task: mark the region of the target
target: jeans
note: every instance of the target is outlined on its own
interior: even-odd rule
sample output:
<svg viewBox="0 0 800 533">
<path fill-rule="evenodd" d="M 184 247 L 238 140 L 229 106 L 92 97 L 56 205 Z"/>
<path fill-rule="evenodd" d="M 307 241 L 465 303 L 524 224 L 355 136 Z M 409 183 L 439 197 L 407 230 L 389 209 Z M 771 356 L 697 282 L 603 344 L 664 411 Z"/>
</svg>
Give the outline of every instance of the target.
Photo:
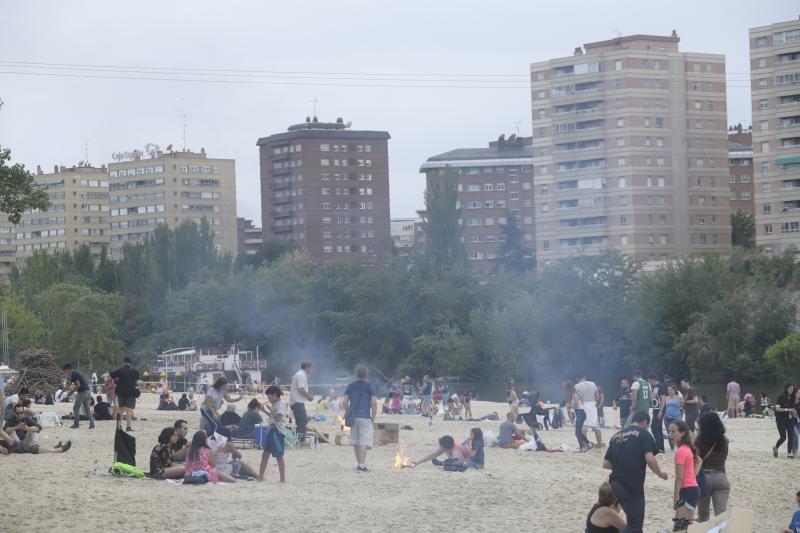
<svg viewBox="0 0 800 533">
<path fill-rule="evenodd" d="M 671 423 L 672 423 L 681 419 L 678 418 L 665 418 L 664 421 L 664 427 L 668 430 Z M 671 450 L 674 450 L 674 444 L 670 438 L 669 442 Z"/>
<path fill-rule="evenodd" d="M 656 442 L 656 446 L 660 452 L 664 453 L 665 449 L 664 442 L 663 426 L 662 421 L 659 417 L 660 409 L 653 409 L 652 413 L 651 424 L 651 432 Z"/>
<path fill-rule="evenodd" d="M 788 413 L 777 413 L 776 418 L 776 423 L 779 434 L 779 438 L 774 448 L 779 448 L 784 442 L 788 440 L 787 446 L 789 453 L 791 453 L 794 445 L 794 433 L 792 425 L 792 420 L 787 416 L 781 416 Z"/>
<path fill-rule="evenodd" d="M 583 433 L 583 425 L 586 419 L 586 412 L 582 409 L 575 409 L 576 420 L 575 431 L 576 437 L 578 441 L 579 446 L 581 449 L 589 447 L 589 442 L 587 438 Z"/>
<path fill-rule="evenodd" d="M 612 490 L 619 501 L 627 517 L 627 524 L 621 533 L 643 533 L 643 525 L 645 514 L 645 502 L 644 493 L 638 494 L 631 493 L 621 482 L 611 481 Z"/>
<path fill-rule="evenodd" d="M 298 436 L 305 436 L 307 430 L 308 418 L 305 407 L 305 403 L 298 402 L 291 405 L 291 409 L 293 413 L 296 425 L 296 432 Z"/>
<path fill-rule="evenodd" d="M 210 411 L 204 407 L 201 407 L 200 411 L 202 419 L 206 422 L 206 431 L 209 436 L 213 436 L 215 432 L 228 438 L 229 439 L 233 437 L 232 432 L 222 425 L 219 419 L 215 418 L 212 411 Z"/>
<path fill-rule="evenodd" d="M 94 427 L 95 423 L 93 415 L 93 411 L 90 405 L 91 393 L 90 389 L 82 392 L 76 392 L 73 407 L 73 414 L 74 418 L 73 425 L 77 426 L 79 425 L 81 408 L 82 406 L 89 420 L 90 427 Z"/>
<path fill-rule="evenodd" d="M 713 501 L 714 512 L 715 516 L 720 514 L 726 511 L 730 492 L 730 484 L 725 472 L 721 472 L 712 470 L 704 470 L 704 474 L 706 482 L 706 487 L 709 497 L 700 500 L 698 506 L 698 522 L 708 521 L 710 516 L 710 505 Z"/>
<path fill-rule="evenodd" d="M 793 442 L 792 453 L 796 455 L 798 448 L 799 443 L 800 445 L 800 422 L 794 418 L 791 423 L 793 430 L 794 441 Z"/>
</svg>

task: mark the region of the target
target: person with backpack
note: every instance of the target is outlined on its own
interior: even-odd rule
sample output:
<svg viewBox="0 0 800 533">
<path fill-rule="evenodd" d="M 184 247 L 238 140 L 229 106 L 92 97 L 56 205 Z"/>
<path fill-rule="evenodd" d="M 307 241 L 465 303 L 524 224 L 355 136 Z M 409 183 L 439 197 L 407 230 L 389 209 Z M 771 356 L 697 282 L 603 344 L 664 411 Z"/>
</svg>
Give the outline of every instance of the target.
<svg viewBox="0 0 800 533">
<path fill-rule="evenodd" d="M 373 424 L 378 411 L 377 394 L 373 385 L 366 381 L 367 375 L 367 368 L 357 368 L 356 381 L 349 384 L 345 392 L 342 403 L 345 413 L 345 421 L 350 430 L 350 444 L 354 447 L 354 451 L 357 462 L 357 473 L 368 473 L 366 462 L 367 451 L 373 447 Z"/>
<path fill-rule="evenodd" d="M 643 379 L 641 370 L 635 370 L 633 374 L 634 381 L 631 386 L 631 399 L 632 409 L 624 427 L 630 426 L 632 422 L 633 416 L 636 412 L 645 412 L 649 415 L 651 404 L 652 389 L 650 384 L 647 380 Z"/>
</svg>

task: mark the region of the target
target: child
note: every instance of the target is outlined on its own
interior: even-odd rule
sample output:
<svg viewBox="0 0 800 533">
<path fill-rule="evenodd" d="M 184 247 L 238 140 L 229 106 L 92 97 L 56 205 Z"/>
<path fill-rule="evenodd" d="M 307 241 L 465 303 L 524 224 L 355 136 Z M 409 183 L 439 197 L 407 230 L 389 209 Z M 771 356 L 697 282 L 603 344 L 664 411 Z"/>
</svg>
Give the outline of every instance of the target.
<svg viewBox="0 0 800 533">
<path fill-rule="evenodd" d="M 763 392 L 761 392 L 760 395 L 760 399 L 761 415 L 765 414 L 766 409 L 769 407 L 769 399 L 767 395 Z"/>
<path fill-rule="evenodd" d="M 700 497 L 700 491 L 695 474 L 701 462 L 693 443 L 692 434 L 687 423 L 681 420 L 671 422 L 668 429 L 670 439 L 677 448 L 675 454 L 675 471 L 674 506 L 676 512 L 675 523 L 673 531 L 685 531 L 694 517 L 694 513 Z"/>
<path fill-rule="evenodd" d="M 216 483 L 220 480 L 227 482 L 235 482 L 234 478 L 225 473 L 219 473 L 215 467 L 216 458 L 209 448 L 205 431 L 196 431 L 192 439 L 191 445 L 187 453 L 185 470 L 187 478 L 198 472 L 206 472 L 209 476 L 210 483 Z"/>
<path fill-rule="evenodd" d="M 794 512 L 791 522 L 788 527 L 784 531 L 784 533 L 800 533 L 800 508 Z M 799 508 L 800 506 L 800 490 L 796 494 L 796 501 Z"/>
<path fill-rule="evenodd" d="M 282 398 L 282 392 L 279 386 L 273 385 L 267 388 L 266 393 L 271 405 L 268 422 L 269 426 L 269 430 L 264 443 L 263 448 L 262 458 L 259 471 L 258 481 L 264 481 L 264 476 L 268 461 L 270 456 L 274 456 L 277 461 L 280 479 L 280 483 L 285 483 L 285 465 L 284 458 L 285 426 L 287 415 L 286 405 Z"/>
</svg>

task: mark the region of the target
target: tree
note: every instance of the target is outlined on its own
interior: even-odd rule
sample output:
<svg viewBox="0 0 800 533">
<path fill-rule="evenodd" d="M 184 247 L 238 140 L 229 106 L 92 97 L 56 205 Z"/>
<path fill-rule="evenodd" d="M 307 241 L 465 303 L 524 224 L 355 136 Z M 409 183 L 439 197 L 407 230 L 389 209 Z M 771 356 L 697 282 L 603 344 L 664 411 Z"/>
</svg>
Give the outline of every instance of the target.
<svg viewBox="0 0 800 533">
<path fill-rule="evenodd" d="M 516 273 L 520 273 L 530 270 L 535 267 L 535 262 L 532 251 L 524 247 L 523 242 L 523 232 L 519 227 L 517 217 L 509 211 L 506 211 L 506 224 L 500 224 L 503 243 L 501 247 L 500 254 L 495 263 L 494 272 L 501 268 Z"/>
<path fill-rule="evenodd" d="M 797 370 L 800 363 L 800 332 L 794 332 L 770 346 L 766 351 L 764 358 L 777 368 L 778 373 L 786 377 L 797 376 L 798 372 Z"/>
<path fill-rule="evenodd" d="M 732 241 L 733 246 L 737 246 L 749 249 L 755 247 L 755 223 L 753 215 L 744 211 L 738 210 L 731 213 Z"/>
<path fill-rule="evenodd" d="M 298 250 L 297 245 L 283 240 L 271 239 L 262 243 L 255 254 L 241 254 L 237 256 L 236 261 L 237 269 L 247 265 L 257 268 L 263 265 L 270 265 L 284 255 Z"/>
<path fill-rule="evenodd" d="M 80 365 L 81 358 L 87 358 L 89 366 L 95 369 L 100 362 L 110 364 L 118 360 L 123 345 L 117 338 L 117 322 L 121 316 L 122 304 L 120 296 L 96 292 L 87 287 L 63 283 L 59 283 L 52 286 L 36 297 L 37 305 L 47 327 L 48 346 L 64 360 L 75 361 Z"/>
<path fill-rule="evenodd" d="M 461 240 L 462 236 L 462 230 L 460 222 L 461 210 L 458 206 L 458 172 L 448 167 L 440 171 L 439 175 L 430 179 L 425 194 L 425 211 L 420 213 L 422 220 L 421 226 L 425 236 L 425 252 L 431 265 L 437 271 L 466 262 L 466 254 Z"/>
<path fill-rule="evenodd" d="M 25 306 L 23 302 L 15 295 L 8 294 L 0 297 L 0 310 L 5 311 L 8 315 L 8 329 L 10 349 L 10 354 L 15 355 L 24 350 L 38 346 L 44 335 L 44 327 L 42 322 L 36 314 Z"/>
</svg>

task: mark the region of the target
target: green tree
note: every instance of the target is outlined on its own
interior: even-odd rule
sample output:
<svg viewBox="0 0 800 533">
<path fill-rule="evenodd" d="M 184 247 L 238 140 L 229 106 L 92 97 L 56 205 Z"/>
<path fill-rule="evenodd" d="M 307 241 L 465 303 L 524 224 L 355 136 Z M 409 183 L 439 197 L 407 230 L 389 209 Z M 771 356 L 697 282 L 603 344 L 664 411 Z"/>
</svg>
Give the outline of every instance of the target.
<svg viewBox="0 0 800 533">
<path fill-rule="evenodd" d="M 96 292 L 85 286 L 60 283 L 52 286 L 36 297 L 37 306 L 47 328 L 48 345 L 63 360 L 68 360 L 80 364 L 81 360 L 89 364 L 90 368 L 97 368 L 101 363 L 110 364 L 118 360 L 123 344 L 117 338 L 117 322 L 121 315 L 121 298 L 117 295 Z"/>
<path fill-rule="evenodd" d="M 247 265 L 256 268 L 264 265 L 269 266 L 285 254 L 291 253 L 297 251 L 298 247 L 294 244 L 283 240 L 271 239 L 262 243 L 255 254 L 241 254 L 237 256 L 236 261 L 237 270 Z"/>
<path fill-rule="evenodd" d="M 437 271 L 466 262 L 466 254 L 462 243 L 461 210 L 458 206 L 458 174 L 455 169 L 448 167 L 439 171 L 439 175 L 429 179 L 428 186 L 425 192 L 425 211 L 420 213 L 422 221 L 421 226 L 425 236 L 425 244 L 424 249 L 428 260 L 433 268 Z"/>
<path fill-rule="evenodd" d="M 523 245 L 523 232 L 519 227 L 517 217 L 509 211 L 506 211 L 506 224 L 500 224 L 503 244 L 502 244 L 499 257 L 496 259 L 494 271 L 500 269 L 504 269 L 514 273 L 519 273 L 527 271 L 535 267 L 534 253 Z"/>
<path fill-rule="evenodd" d="M 738 246 L 744 248 L 750 249 L 755 247 L 755 223 L 753 214 L 740 210 L 731 213 L 732 241 L 733 246 Z"/>
<path fill-rule="evenodd" d="M 789 377 L 798 375 L 798 365 L 800 365 L 800 332 L 792 332 L 781 340 L 771 345 L 766 351 L 765 357 L 776 369 L 780 375 Z"/>
<path fill-rule="evenodd" d="M 44 335 L 44 327 L 42 322 L 36 314 L 25 306 L 25 305 L 18 297 L 13 294 L 7 294 L 0 297 L 0 310 L 5 311 L 8 315 L 8 325 L 9 347 L 10 354 L 13 356 L 26 349 L 40 346 L 40 343 Z"/>
</svg>

